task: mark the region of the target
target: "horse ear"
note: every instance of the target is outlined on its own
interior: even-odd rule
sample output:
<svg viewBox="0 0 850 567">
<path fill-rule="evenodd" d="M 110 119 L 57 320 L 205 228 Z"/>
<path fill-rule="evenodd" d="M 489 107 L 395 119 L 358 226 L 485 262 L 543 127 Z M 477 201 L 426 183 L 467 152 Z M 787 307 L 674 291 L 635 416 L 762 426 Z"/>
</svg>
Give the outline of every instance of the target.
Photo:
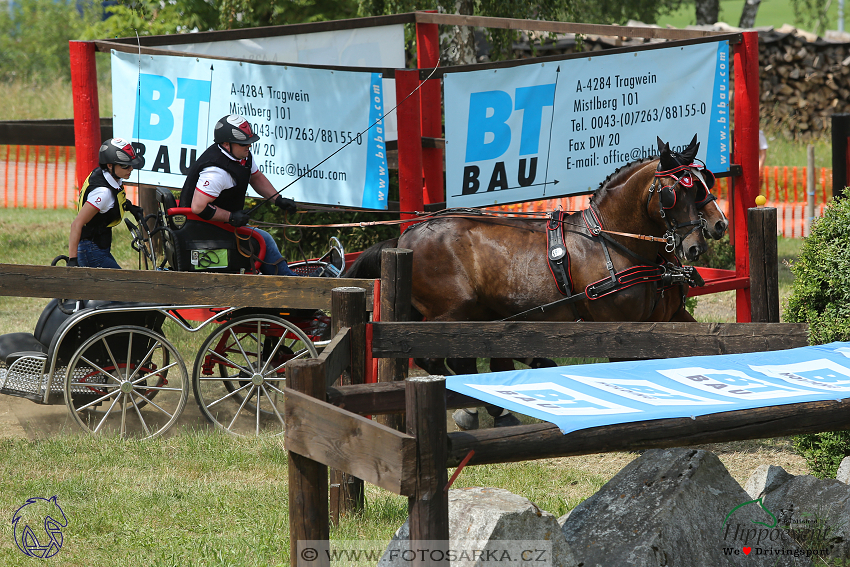
<svg viewBox="0 0 850 567">
<path fill-rule="evenodd" d="M 664 151 L 664 142 L 657 135 L 657 144 L 659 155 L 662 155 Z"/>
<path fill-rule="evenodd" d="M 681 154 L 681 155 L 687 163 L 692 163 L 698 151 L 700 145 L 697 141 L 697 136 L 696 133 L 688 146 Z"/>
</svg>

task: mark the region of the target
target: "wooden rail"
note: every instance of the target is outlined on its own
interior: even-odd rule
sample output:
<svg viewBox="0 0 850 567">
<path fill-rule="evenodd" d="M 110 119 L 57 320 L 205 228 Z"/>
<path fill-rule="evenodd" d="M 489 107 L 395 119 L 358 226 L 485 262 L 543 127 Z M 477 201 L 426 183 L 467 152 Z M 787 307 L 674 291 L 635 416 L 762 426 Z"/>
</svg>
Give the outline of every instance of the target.
<svg viewBox="0 0 850 567">
<path fill-rule="evenodd" d="M 24 297 L 113 300 L 176 304 L 202 304 L 241 307 L 257 307 L 323 309 L 331 309 L 331 290 L 345 284 L 367 290 L 367 307 L 372 305 L 373 280 L 324 278 L 274 277 L 250 275 L 104 269 L 100 268 L 60 267 L 0 264 L 0 295 Z"/>
<path fill-rule="evenodd" d="M 373 356 L 393 358 L 460 358 L 464 357 L 507 358 L 534 356 L 554 358 L 558 357 L 650 359 L 689 356 L 714 355 L 787 349 L 807 345 L 807 323 L 653 323 L 523 322 L 504 323 L 490 322 L 373 322 Z"/>
</svg>

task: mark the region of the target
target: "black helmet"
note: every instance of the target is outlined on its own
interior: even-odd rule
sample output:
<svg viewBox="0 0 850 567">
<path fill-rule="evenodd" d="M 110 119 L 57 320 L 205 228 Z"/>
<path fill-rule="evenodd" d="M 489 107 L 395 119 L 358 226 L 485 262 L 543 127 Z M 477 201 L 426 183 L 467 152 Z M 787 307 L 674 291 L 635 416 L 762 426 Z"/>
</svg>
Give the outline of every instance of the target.
<svg viewBox="0 0 850 567">
<path fill-rule="evenodd" d="M 246 145 L 253 143 L 259 140 L 259 136 L 253 133 L 250 123 L 243 117 L 239 115 L 229 115 L 220 119 L 216 124 L 214 130 L 214 141 L 220 144 L 225 142 Z"/>
<path fill-rule="evenodd" d="M 143 167 L 144 163 L 144 159 L 138 155 L 130 143 L 121 138 L 110 138 L 101 145 L 99 152 L 99 163 L 102 167 L 107 164 L 115 164 L 137 168 Z"/>
</svg>

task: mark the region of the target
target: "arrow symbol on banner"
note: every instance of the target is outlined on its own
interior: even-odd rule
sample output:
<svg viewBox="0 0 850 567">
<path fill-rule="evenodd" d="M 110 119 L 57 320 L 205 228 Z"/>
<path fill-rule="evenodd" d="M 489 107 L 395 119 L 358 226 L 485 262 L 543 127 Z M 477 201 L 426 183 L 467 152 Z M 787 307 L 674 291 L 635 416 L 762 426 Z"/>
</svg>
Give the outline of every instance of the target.
<svg viewBox="0 0 850 567">
<path fill-rule="evenodd" d="M 553 125 L 555 110 L 555 104 L 558 82 L 560 71 L 560 66 L 558 66 L 556 70 L 556 76 L 555 87 L 553 93 L 552 113 L 550 119 L 550 127 L 548 144 L 547 149 L 547 154 L 546 167 L 544 177 L 544 189 L 543 194 L 545 197 L 545 187 L 548 183 L 548 175 L 549 159 L 551 148 L 551 142 Z M 557 179 L 554 184 L 558 183 Z"/>
<path fill-rule="evenodd" d="M 551 185 L 557 185 L 559 182 L 559 180 L 555 180 L 551 182 L 546 182 L 533 184 L 510 187 L 503 189 L 493 189 L 492 192 L 501 192 L 513 190 L 518 189 L 524 189 L 532 187 Z M 454 197 L 459 197 L 470 194 L 478 194 L 476 193 L 461 194 L 451 195 Z M 484 193 L 489 192 L 488 190 Z"/>
<path fill-rule="evenodd" d="M 210 79 L 209 83 L 210 87 L 209 91 L 208 108 L 208 115 L 206 127 L 206 142 L 208 146 L 210 142 L 209 137 L 209 130 L 210 118 L 212 102 L 212 87 L 214 68 L 211 63 L 210 72 Z"/>
</svg>

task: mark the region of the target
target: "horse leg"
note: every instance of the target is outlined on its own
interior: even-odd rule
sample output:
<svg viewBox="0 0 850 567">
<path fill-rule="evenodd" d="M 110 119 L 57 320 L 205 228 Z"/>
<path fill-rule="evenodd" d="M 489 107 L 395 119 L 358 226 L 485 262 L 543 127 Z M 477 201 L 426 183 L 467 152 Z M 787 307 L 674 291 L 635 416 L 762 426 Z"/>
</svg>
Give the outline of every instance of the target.
<svg viewBox="0 0 850 567">
<path fill-rule="evenodd" d="M 479 428 L 479 418 L 477 408 L 460 408 L 453 413 L 452 417 L 459 429 L 464 430 L 474 430 Z M 446 359 L 446 366 L 455 374 L 473 374 L 477 373 L 477 361 L 473 358 L 460 358 L 456 359 Z"/>
<path fill-rule="evenodd" d="M 556 367 L 558 366 L 553 360 L 545 358 L 534 358 L 529 357 L 520 359 L 513 359 L 534 369 Z"/>
<path fill-rule="evenodd" d="M 485 404 L 485 408 L 488 413 L 494 420 L 494 427 L 501 427 L 517 425 L 521 424 L 518 418 L 509 411 L 503 408 L 489 404 Z M 490 370 L 494 372 L 515 370 L 513 359 L 499 358 L 494 358 L 490 360 Z"/>
<path fill-rule="evenodd" d="M 452 374 L 447 368 L 444 362 L 444 359 L 432 358 L 415 358 L 414 360 L 415 364 L 431 375 L 444 376 Z"/>
</svg>

